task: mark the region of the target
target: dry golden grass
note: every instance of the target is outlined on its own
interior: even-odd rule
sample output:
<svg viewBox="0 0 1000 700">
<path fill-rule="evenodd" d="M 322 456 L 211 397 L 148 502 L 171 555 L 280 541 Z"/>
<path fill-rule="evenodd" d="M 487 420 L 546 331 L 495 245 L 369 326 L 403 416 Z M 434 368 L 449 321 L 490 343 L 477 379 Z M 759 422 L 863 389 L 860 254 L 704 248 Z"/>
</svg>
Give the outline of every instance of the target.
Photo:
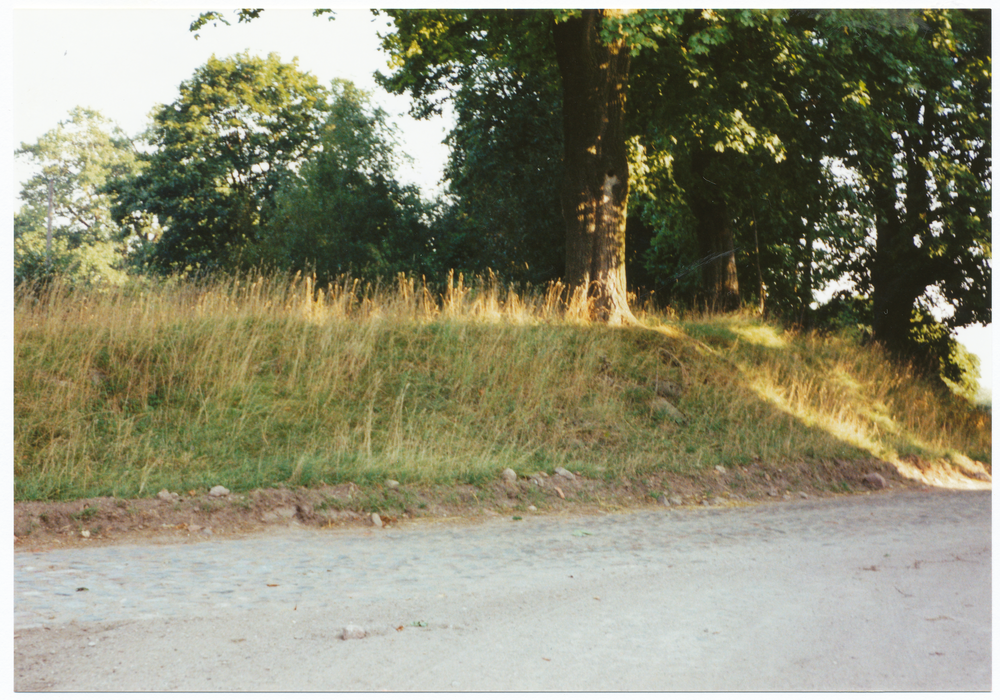
<svg viewBox="0 0 1000 700">
<path fill-rule="evenodd" d="M 895 460 L 904 456 L 990 462 L 990 417 L 844 338 L 791 333 L 742 315 L 668 322 L 648 311 L 640 316 L 644 327 L 612 328 L 585 323 L 580 304 L 558 286 L 524 293 L 500 286 L 494 279 L 450 280 L 440 296 L 410 278 L 383 285 L 347 279 L 317 291 L 309 277 L 249 277 L 205 283 L 175 280 L 108 290 L 70 291 L 57 286 L 40 295 L 18 290 L 15 308 L 15 494 L 18 499 L 63 499 L 108 495 L 125 497 L 225 484 L 236 491 L 271 485 L 377 481 L 388 477 L 415 483 L 487 482 L 508 466 L 521 473 L 565 467 L 593 476 L 630 477 L 663 470 L 687 473 L 721 464 L 866 456 Z M 679 386 L 680 396 L 656 397 L 659 381 Z M 684 415 L 681 419 L 663 404 L 667 400 Z"/>
</svg>

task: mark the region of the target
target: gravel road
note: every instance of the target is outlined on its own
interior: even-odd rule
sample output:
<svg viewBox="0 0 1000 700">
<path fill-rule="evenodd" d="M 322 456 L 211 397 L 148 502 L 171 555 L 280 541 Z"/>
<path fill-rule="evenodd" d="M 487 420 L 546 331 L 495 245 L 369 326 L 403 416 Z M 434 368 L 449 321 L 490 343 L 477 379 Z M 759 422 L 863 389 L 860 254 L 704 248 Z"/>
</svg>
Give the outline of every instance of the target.
<svg viewBox="0 0 1000 700">
<path fill-rule="evenodd" d="M 667 509 L 584 517 L 497 518 L 481 523 L 445 523 L 336 531 L 281 529 L 246 538 L 178 545 L 97 547 L 14 554 L 16 691 L 574 690 L 991 690 L 991 492 L 932 491 L 731 508 Z"/>
</svg>

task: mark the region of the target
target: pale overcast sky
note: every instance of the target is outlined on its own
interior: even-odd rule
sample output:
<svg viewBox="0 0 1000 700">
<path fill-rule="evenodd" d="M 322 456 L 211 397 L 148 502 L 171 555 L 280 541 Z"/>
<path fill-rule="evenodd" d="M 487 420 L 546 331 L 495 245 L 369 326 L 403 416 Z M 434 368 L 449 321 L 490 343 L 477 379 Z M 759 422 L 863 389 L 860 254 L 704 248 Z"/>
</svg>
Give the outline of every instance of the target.
<svg viewBox="0 0 1000 700">
<path fill-rule="evenodd" d="M 387 29 L 387 20 L 365 9 L 337 10 L 335 21 L 313 17 L 309 9 L 269 9 L 254 23 L 238 25 L 231 10 L 224 11 L 233 25 L 205 26 L 196 41 L 188 28 L 201 10 L 179 9 L 67 9 L 13 9 L 10 27 L 0 44 L 6 44 L 12 70 L 6 86 L 8 98 L 2 115 L 4 132 L 10 134 L 10 154 L 21 142 L 32 142 L 56 125 L 75 106 L 92 107 L 119 124 L 130 135 L 145 129 L 151 109 L 176 99 L 178 86 L 212 55 L 227 56 L 246 50 L 261 55 L 276 51 L 285 62 L 298 57 L 298 66 L 328 84 L 333 78 L 345 78 L 374 93 L 374 99 L 400 127 L 403 149 L 415 162 L 400 174 L 403 181 L 420 185 L 426 197 L 435 193 L 448 152 L 442 141 L 451 125 L 451 117 L 419 122 L 407 117 L 408 97 L 388 95 L 377 88 L 371 75 L 378 70 L 388 72 L 385 54 L 378 50 L 377 32 Z M 979 327 L 959 331 L 959 340 L 982 358 L 984 386 L 992 387 L 993 352 L 989 332 Z M 28 172 L 14 164 L 11 186 L 14 199 Z M 3 240 L 4 251 L 12 257 L 11 241 Z"/>
</svg>

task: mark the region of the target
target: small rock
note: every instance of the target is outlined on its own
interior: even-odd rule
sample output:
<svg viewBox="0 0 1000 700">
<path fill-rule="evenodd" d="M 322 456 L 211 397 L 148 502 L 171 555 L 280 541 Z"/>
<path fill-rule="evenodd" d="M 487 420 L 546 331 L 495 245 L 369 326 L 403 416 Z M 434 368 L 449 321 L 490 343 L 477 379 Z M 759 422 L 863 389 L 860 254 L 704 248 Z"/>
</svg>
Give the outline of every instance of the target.
<svg viewBox="0 0 1000 700">
<path fill-rule="evenodd" d="M 517 474 L 513 469 L 509 468 L 505 468 L 501 475 L 503 480 L 508 483 L 512 483 L 516 482 L 517 478 Z"/>
<path fill-rule="evenodd" d="M 665 380 L 656 380 L 654 383 L 654 389 L 657 395 L 662 397 L 675 399 L 680 398 L 683 392 L 680 386 L 673 382 Z"/>
<path fill-rule="evenodd" d="M 209 495 L 213 497 L 222 497 L 226 496 L 230 494 L 230 490 L 222 485 L 216 485 L 209 490 Z"/>
<path fill-rule="evenodd" d="M 290 507 L 276 508 L 272 511 L 263 515 L 261 519 L 265 522 L 271 523 L 293 519 L 297 512 L 296 508 Z"/>
<path fill-rule="evenodd" d="M 379 527 L 383 527 L 382 521 L 378 513 L 371 513 L 371 520 L 374 526 Z"/>
<path fill-rule="evenodd" d="M 670 504 L 668 499 L 666 495 L 661 495 L 657 500 L 659 504 L 664 506 L 668 508 Z"/>
<path fill-rule="evenodd" d="M 85 538 L 89 538 L 91 534 L 89 530 L 82 530 L 80 534 L 81 534 L 81 536 Z"/>
<path fill-rule="evenodd" d="M 767 491 L 768 496 L 772 497 L 776 497 L 779 495 L 777 489 L 772 488 Z"/>
<path fill-rule="evenodd" d="M 669 401 L 660 396 L 652 398 L 648 405 L 653 412 L 663 415 L 669 418 L 674 422 L 681 425 L 686 425 L 688 421 L 681 411 Z"/>
<path fill-rule="evenodd" d="M 565 495 L 563 491 L 558 487 L 554 487 L 557 494 L 561 499 L 565 499 Z"/>
<path fill-rule="evenodd" d="M 556 467 L 554 471 L 557 475 L 570 480 L 575 480 L 576 476 L 568 470 L 562 467 Z"/>
<path fill-rule="evenodd" d="M 683 505 L 683 498 L 675 495 L 676 496 L 671 496 L 668 500 L 671 505 L 678 506 Z"/>
<path fill-rule="evenodd" d="M 365 638 L 367 634 L 364 628 L 354 625 L 346 625 L 342 631 L 341 636 L 342 640 L 359 639 Z"/>
<path fill-rule="evenodd" d="M 725 474 L 726 473 L 726 469 L 721 465 L 716 465 L 714 468 L 717 472 L 721 474 Z"/>
<path fill-rule="evenodd" d="M 201 533 L 207 536 L 211 536 L 213 533 L 213 531 L 211 527 L 204 527 Z"/>
<path fill-rule="evenodd" d="M 395 489 L 400 486 L 400 482 L 392 479 L 386 479 L 384 483 L 386 488 Z"/>
<path fill-rule="evenodd" d="M 527 509 L 530 511 L 537 511 L 537 507 L 533 505 L 529 505 Z"/>
<path fill-rule="evenodd" d="M 168 502 L 172 502 L 177 496 L 177 494 L 173 494 L 166 489 L 162 489 L 157 495 L 158 499 Z"/>
<path fill-rule="evenodd" d="M 189 532 L 194 533 L 199 531 L 202 530 L 202 526 L 194 524 L 190 524 L 187 528 Z"/>
<path fill-rule="evenodd" d="M 806 501 L 809 497 L 807 493 L 801 491 L 797 493 L 801 499 L 806 499 Z"/>
<path fill-rule="evenodd" d="M 792 499 L 791 498 L 790 494 L 786 493 L 782 495 L 782 499 L 787 501 L 788 500 Z"/>
<path fill-rule="evenodd" d="M 883 476 L 874 472 L 872 472 L 865 475 L 862 479 L 862 481 L 875 489 L 883 489 L 887 487 L 888 483 Z"/>
</svg>

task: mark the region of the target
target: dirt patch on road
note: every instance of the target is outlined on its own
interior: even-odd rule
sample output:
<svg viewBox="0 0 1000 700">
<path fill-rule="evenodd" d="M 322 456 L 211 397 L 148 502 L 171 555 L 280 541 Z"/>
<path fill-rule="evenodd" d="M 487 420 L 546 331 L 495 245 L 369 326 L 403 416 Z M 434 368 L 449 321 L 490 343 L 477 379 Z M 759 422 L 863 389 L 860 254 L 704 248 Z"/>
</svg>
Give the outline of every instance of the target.
<svg viewBox="0 0 1000 700">
<path fill-rule="evenodd" d="M 432 486 L 401 484 L 356 485 L 352 483 L 312 488 L 273 488 L 218 496 L 195 492 L 140 499 L 95 498 L 64 502 L 19 502 L 14 504 L 15 547 L 31 549 L 133 542 L 173 542 L 235 535 L 276 527 L 390 527 L 416 519 L 475 518 L 498 516 L 521 518 L 540 513 L 580 514 L 652 507 L 731 506 L 763 501 L 833 497 L 886 489 L 925 489 L 934 487 L 991 489 L 991 466 L 978 463 L 967 465 L 934 464 L 915 458 L 896 464 L 873 459 L 766 464 L 757 463 L 727 469 L 718 467 L 692 475 L 662 473 L 627 479 L 589 479 L 573 473 L 521 475 L 511 483 L 501 480 L 481 486 L 465 485 Z"/>
</svg>

